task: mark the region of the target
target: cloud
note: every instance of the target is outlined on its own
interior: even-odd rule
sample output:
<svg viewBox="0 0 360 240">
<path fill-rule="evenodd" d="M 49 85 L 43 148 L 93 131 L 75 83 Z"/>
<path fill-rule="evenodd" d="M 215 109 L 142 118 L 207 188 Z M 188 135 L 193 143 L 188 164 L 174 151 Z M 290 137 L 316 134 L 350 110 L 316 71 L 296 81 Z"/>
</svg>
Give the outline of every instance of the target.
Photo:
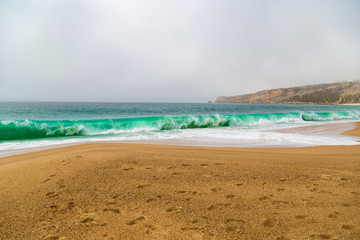
<svg viewBox="0 0 360 240">
<path fill-rule="evenodd" d="M 349 80 L 360 78 L 360 70 L 357 65 L 360 59 L 359 5 L 356 1 L 201 1 L 138 1 L 84 1 L 43 1 L 29 0 L 25 1 L 1 1 L 0 6 L 0 37 L 0 100 L 90 101 L 207 101 L 221 95 L 232 95 L 248 93 L 264 89 L 334 81 Z"/>
</svg>

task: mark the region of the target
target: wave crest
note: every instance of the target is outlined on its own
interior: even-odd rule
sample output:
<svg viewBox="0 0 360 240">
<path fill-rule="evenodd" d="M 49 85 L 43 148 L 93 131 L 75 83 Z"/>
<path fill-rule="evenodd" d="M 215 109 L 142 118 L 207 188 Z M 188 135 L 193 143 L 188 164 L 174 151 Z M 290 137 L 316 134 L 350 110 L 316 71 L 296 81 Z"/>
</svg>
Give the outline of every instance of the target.
<svg viewBox="0 0 360 240">
<path fill-rule="evenodd" d="M 55 124 L 51 124 L 39 121 L 24 120 L 22 121 L 0 121 L 0 140 L 8 140 L 31 139 L 53 137 L 57 137 L 72 136 L 83 135 L 85 131 L 84 126 L 76 124 L 70 125 L 59 122 Z"/>
</svg>

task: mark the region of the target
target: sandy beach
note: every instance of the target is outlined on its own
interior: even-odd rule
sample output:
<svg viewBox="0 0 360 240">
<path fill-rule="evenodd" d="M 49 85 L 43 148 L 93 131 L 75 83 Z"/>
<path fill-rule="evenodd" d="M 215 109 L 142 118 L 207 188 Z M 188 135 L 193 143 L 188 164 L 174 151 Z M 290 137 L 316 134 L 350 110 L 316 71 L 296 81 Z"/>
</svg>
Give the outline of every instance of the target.
<svg viewBox="0 0 360 240">
<path fill-rule="evenodd" d="M 47 150 L 8 157 L 0 158 L 0 239 L 192 239 L 360 239 L 360 146 L 327 146 L 300 148 L 217 148 L 170 146 L 137 144 L 96 143 Z M 360 137 L 360 123 L 356 129 L 346 133 Z"/>
</svg>

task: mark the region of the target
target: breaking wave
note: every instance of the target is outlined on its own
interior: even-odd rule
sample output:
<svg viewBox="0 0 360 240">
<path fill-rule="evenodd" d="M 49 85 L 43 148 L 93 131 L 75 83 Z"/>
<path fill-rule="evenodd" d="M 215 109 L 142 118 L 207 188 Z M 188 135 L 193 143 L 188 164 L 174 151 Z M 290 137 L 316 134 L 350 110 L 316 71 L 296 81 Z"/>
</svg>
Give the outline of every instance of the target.
<svg viewBox="0 0 360 240">
<path fill-rule="evenodd" d="M 0 120 L 0 141 L 33 139 L 78 136 L 104 136 L 108 135 L 121 134 L 125 132 L 142 132 L 165 131 L 177 129 L 211 128 L 230 127 L 259 128 L 270 125 L 316 121 L 356 120 L 360 119 L 360 111 L 350 111 L 348 112 L 309 112 L 257 114 L 223 115 L 201 116 L 163 116 L 141 117 L 128 118 L 108 119 L 80 120 Z"/>
</svg>

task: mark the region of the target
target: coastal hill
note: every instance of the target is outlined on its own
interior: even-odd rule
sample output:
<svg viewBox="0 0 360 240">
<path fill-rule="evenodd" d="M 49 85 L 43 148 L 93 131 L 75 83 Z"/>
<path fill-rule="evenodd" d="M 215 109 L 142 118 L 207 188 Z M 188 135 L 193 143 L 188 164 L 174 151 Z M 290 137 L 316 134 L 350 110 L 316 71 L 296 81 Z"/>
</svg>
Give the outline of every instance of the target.
<svg viewBox="0 0 360 240">
<path fill-rule="evenodd" d="M 235 96 L 221 96 L 216 99 L 216 103 L 242 103 L 275 104 L 351 104 L 360 103 L 360 79 L 355 81 L 339 82 L 335 83 L 311 85 L 296 87 L 265 90 L 250 94 Z"/>
</svg>

